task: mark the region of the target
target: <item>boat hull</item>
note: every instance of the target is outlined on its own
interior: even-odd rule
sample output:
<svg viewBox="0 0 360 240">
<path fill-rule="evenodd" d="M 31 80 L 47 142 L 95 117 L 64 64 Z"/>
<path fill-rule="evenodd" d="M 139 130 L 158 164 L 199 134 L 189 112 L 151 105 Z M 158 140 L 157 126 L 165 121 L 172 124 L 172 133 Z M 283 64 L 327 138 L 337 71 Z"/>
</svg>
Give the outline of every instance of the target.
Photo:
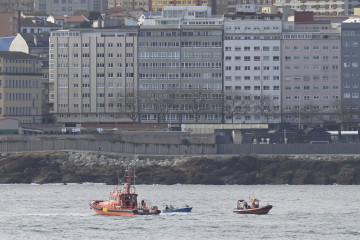
<svg viewBox="0 0 360 240">
<path fill-rule="evenodd" d="M 233 210 L 234 213 L 243 214 L 266 214 L 272 209 L 272 205 L 266 205 L 268 206 L 259 207 L 261 208 L 247 209 L 237 209 L 237 208 Z"/>
<path fill-rule="evenodd" d="M 163 210 L 163 213 L 168 213 L 183 212 L 191 212 L 192 208 L 193 207 L 190 207 L 186 208 L 177 209 L 167 210 Z"/>
<path fill-rule="evenodd" d="M 89 203 L 91 210 L 92 208 L 94 212 L 101 215 L 116 215 L 121 216 L 140 215 L 157 215 L 161 213 L 161 211 L 156 209 L 157 210 L 145 209 L 122 209 L 106 208 L 100 207 L 93 203 L 96 202 L 100 202 L 98 201 L 93 201 Z"/>
</svg>

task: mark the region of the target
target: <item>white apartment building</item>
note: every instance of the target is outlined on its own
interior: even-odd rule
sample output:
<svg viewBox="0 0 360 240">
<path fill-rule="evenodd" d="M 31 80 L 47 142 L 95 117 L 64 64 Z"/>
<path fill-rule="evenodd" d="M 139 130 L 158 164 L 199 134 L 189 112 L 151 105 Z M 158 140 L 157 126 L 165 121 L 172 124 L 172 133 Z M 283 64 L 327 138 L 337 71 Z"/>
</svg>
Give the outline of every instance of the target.
<svg viewBox="0 0 360 240">
<path fill-rule="evenodd" d="M 129 104 L 130 99 L 136 98 L 137 94 L 137 28 L 129 29 L 95 30 L 68 30 L 56 31 L 51 33 L 50 41 L 49 80 L 53 85 L 49 92 L 50 100 L 52 107 L 51 111 L 56 117 L 58 122 L 127 122 L 132 121 L 133 109 Z"/>
<path fill-rule="evenodd" d="M 280 57 L 281 53 L 280 51 L 282 24 L 281 15 L 253 14 L 245 13 L 247 14 L 238 13 L 235 15 L 226 15 L 224 23 L 224 99 L 225 123 L 276 123 L 280 122 L 280 106 L 281 100 L 280 96 L 281 82 Z"/>
</svg>

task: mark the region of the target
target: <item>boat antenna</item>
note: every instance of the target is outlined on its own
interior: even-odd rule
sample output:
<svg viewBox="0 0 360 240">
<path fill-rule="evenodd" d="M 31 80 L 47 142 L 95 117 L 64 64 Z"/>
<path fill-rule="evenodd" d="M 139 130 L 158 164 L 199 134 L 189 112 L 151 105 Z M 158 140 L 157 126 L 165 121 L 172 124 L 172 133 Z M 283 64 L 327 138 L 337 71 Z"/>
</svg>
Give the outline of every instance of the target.
<svg viewBox="0 0 360 240">
<path fill-rule="evenodd" d="M 136 180 L 135 182 L 136 178 L 135 173 L 135 169 L 136 165 L 134 163 L 134 172 L 133 181 L 135 186 L 136 182 Z"/>
</svg>

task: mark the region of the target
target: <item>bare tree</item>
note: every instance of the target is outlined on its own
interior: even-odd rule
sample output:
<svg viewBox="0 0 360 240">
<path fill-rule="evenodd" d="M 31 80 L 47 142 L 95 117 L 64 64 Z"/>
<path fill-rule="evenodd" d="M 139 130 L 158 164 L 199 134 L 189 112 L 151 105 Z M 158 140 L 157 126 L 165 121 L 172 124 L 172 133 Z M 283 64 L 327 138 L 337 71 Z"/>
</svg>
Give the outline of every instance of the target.
<svg viewBox="0 0 360 240">
<path fill-rule="evenodd" d="M 317 118 L 318 118 L 320 110 L 318 106 L 315 105 L 310 103 L 305 105 L 301 108 L 301 115 L 303 120 L 304 118 L 304 122 L 310 125 L 314 123 Z"/>
<path fill-rule="evenodd" d="M 220 116 L 221 108 L 222 97 L 221 93 L 215 93 L 211 90 L 197 89 L 187 89 L 182 92 L 181 97 L 181 102 L 183 106 L 183 111 L 189 111 L 194 117 L 196 123 L 198 123 L 201 115 L 205 113 L 205 112 L 217 114 L 217 112 Z M 220 106 L 220 109 L 216 107 L 211 106 Z"/>
<path fill-rule="evenodd" d="M 236 116 L 245 115 L 251 112 L 251 108 L 254 102 L 249 98 L 245 98 L 243 93 L 238 91 L 228 90 L 227 89 L 224 93 L 224 112 L 226 116 L 230 116 L 232 121 L 232 123 L 234 123 L 234 119 Z"/>
<path fill-rule="evenodd" d="M 298 116 L 299 124 L 306 124 L 310 125 L 314 123 L 315 121 L 319 116 L 319 111 L 320 113 L 319 107 L 315 105 L 310 103 L 302 106 L 301 107 L 299 106 L 291 112 L 293 116 Z"/>
<path fill-rule="evenodd" d="M 272 95 L 263 95 L 254 98 L 254 111 L 258 113 L 266 119 L 266 123 L 269 123 L 269 121 L 272 117 L 274 119 L 280 115 L 280 107 L 277 101 L 275 100 L 274 99 Z"/>
<path fill-rule="evenodd" d="M 125 96 L 118 98 L 111 103 L 115 104 L 120 105 L 124 110 L 118 113 L 119 118 L 126 118 L 130 119 L 134 123 L 138 122 L 140 113 L 140 107 L 141 103 L 145 100 L 143 98 L 135 94 L 129 94 Z"/>
<path fill-rule="evenodd" d="M 340 111 L 341 115 L 342 124 L 344 129 L 349 129 L 349 127 L 351 124 L 352 123 L 357 123 L 359 115 L 360 115 L 359 104 L 349 100 L 344 100 L 342 103 Z"/>
<path fill-rule="evenodd" d="M 154 109 L 159 116 L 158 119 L 159 122 L 165 122 L 166 120 L 166 115 L 167 115 L 172 111 L 170 110 L 174 110 L 173 107 L 178 104 L 178 95 L 175 91 L 170 90 L 166 91 L 158 91 L 155 93 L 150 94 L 153 96 L 150 101 L 153 106 Z"/>
</svg>

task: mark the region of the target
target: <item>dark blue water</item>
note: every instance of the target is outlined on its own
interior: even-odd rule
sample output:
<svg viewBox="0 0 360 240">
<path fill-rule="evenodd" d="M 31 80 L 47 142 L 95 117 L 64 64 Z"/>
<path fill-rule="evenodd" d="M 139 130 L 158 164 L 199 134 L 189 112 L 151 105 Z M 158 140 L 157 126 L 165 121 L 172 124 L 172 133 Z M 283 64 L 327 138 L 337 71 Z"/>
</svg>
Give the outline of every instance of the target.
<svg viewBox="0 0 360 240">
<path fill-rule="evenodd" d="M 324 239 L 328 240 L 337 239 L 360 239 L 360 186 L 289 186 L 285 185 L 227 186 L 179 185 L 168 186 L 158 185 L 145 185 L 135 186 L 140 199 L 144 199 L 149 203 L 156 204 L 162 209 L 165 203 L 179 206 L 186 204 L 193 206 L 193 211 L 189 214 L 161 214 L 157 216 L 103 216 L 97 215 L 88 207 L 88 200 L 107 199 L 109 192 L 113 190 L 114 186 L 89 184 L 59 185 L 17 185 L 0 185 L 0 239 L 178 239 Z M 239 215 L 232 212 L 239 198 L 258 197 L 264 205 L 268 203 L 274 206 L 268 215 Z"/>
</svg>

